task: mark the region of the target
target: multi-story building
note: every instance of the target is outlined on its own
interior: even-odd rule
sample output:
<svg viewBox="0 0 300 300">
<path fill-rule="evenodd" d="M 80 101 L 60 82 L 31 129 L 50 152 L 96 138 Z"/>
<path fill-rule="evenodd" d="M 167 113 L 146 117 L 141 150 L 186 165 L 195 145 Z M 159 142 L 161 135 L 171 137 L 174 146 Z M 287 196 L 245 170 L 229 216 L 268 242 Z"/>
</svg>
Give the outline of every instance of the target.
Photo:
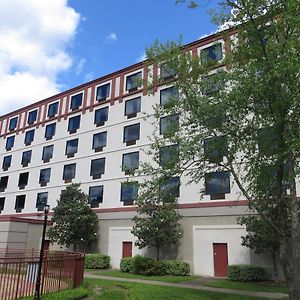
<svg viewBox="0 0 300 300">
<path fill-rule="evenodd" d="M 0 117 L 0 247 L 38 247 L 40 227 L 37 223 L 41 222 L 43 215 L 42 208 L 47 203 L 53 209 L 62 190 L 71 182 L 81 183 L 81 189 L 90 196 L 92 207 L 99 217 L 99 239 L 98 250 L 111 256 L 112 267 L 118 267 L 122 256 L 143 253 L 147 250 L 138 250 L 134 245 L 135 238 L 130 232 L 133 224 L 132 219 L 136 212 L 134 201 L 136 194 L 136 187 L 122 184 L 127 181 L 126 167 L 133 167 L 150 159 L 143 150 L 150 146 L 149 136 L 154 132 L 154 125 L 144 116 L 153 114 L 153 105 L 163 103 L 173 94 L 174 88 L 170 85 L 162 84 L 156 87 L 153 95 L 148 95 L 145 87 L 137 84 L 137 78 L 148 79 L 147 64 L 141 62 L 17 110 Z M 215 174 L 214 184 L 205 183 L 205 195 L 200 194 L 203 184 L 187 184 L 187 178 L 181 178 L 179 201 L 180 212 L 184 216 L 182 223 L 184 234 L 176 251 L 165 255 L 170 258 L 177 258 L 190 262 L 192 273 L 216 276 L 224 275 L 227 264 L 264 262 L 268 267 L 268 261 L 241 245 L 241 237 L 246 230 L 237 224 L 237 217 L 247 212 L 247 202 L 239 198 L 239 191 L 228 172 Z M 198 55 L 203 51 L 212 59 L 222 62 L 227 53 L 231 51 L 232 33 L 225 35 L 215 34 L 184 46 L 194 55 Z M 157 66 L 152 69 L 154 79 L 158 76 L 163 76 Z M 218 185 L 221 177 L 223 184 Z"/>
</svg>

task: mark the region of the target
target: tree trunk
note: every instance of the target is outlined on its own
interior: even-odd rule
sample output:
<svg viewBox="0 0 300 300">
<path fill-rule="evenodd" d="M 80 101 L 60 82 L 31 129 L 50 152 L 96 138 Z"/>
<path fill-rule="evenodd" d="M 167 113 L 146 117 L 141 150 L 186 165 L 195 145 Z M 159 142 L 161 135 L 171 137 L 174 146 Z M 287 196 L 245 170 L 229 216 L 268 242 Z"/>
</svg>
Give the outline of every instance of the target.
<svg viewBox="0 0 300 300">
<path fill-rule="evenodd" d="M 273 252 L 272 253 L 272 257 L 273 273 L 273 280 L 276 282 L 280 281 L 278 279 L 279 272 L 278 271 L 277 257 L 277 253 Z"/>
<path fill-rule="evenodd" d="M 74 242 L 73 249 L 75 252 L 77 250 L 77 246 Z"/>
</svg>

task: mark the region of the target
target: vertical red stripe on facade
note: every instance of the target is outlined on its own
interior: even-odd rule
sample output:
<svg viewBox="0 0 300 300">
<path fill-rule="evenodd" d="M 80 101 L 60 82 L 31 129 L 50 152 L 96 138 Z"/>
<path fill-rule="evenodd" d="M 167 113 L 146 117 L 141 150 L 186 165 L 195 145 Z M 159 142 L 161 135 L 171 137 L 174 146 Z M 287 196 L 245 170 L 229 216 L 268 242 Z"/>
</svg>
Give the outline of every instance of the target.
<svg viewBox="0 0 300 300">
<path fill-rule="evenodd" d="M 65 121 L 67 119 L 69 107 L 70 95 L 67 95 L 66 99 L 66 103 L 64 117 Z"/>
<path fill-rule="evenodd" d="M 110 105 L 113 105 L 114 104 L 114 100 L 116 95 L 115 96 L 116 88 L 116 77 L 113 77 L 112 81 L 111 94 L 110 101 Z"/>
<path fill-rule="evenodd" d="M 153 66 L 153 81 L 154 85 L 153 88 L 153 92 L 157 92 L 157 88 L 158 72 L 158 65 L 156 64 L 154 65 Z"/>
<path fill-rule="evenodd" d="M 90 112 L 92 112 L 94 108 L 95 102 L 95 86 L 94 84 L 91 88 L 91 93 L 90 108 Z"/>
<path fill-rule="evenodd" d="M 197 56 L 197 49 L 198 48 L 194 47 L 192 49 L 192 56 L 195 57 Z"/>
<path fill-rule="evenodd" d="M 36 128 L 39 128 L 39 123 L 40 125 L 41 119 L 42 107 L 41 105 L 38 109 L 38 113 L 37 122 Z"/>
<path fill-rule="evenodd" d="M 119 103 L 122 103 L 123 99 L 124 89 L 124 74 L 121 74 L 120 79 L 119 95 Z"/>
<path fill-rule="evenodd" d="M 9 118 L 6 119 L 6 124 L 5 128 L 4 137 L 8 134 L 8 130 Z"/>
<path fill-rule="evenodd" d="M 90 88 L 86 88 L 84 91 L 84 96 L 82 110 L 82 114 L 85 114 L 86 112 L 87 103 L 87 99 L 88 89 Z"/>
<path fill-rule="evenodd" d="M 46 126 L 45 125 L 47 110 L 47 103 L 44 105 L 44 109 L 42 121 L 42 127 Z"/>
<path fill-rule="evenodd" d="M 0 120 L 0 136 L 2 133 L 2 129 L 4 120 Z"/>
<path fill-rule="evenodd" d="M 61 99 L 59 101 L 59 107 L 58 122 L 61 120 L 63 105 L 63 98 L 65 97 L 61 97 Z"/>
<path fill-rule="evenodd" d="M 18 135 L 20 130 L 21 124 L 21 122 L 22 112 L 21 112 L 18 117 L 18 121 L 16 133 Z"/>
<path fill-rule="evenodd" d="M 148 89 L 148 65 L 145 64 L 144 66 L 143 75 L 143 94 L 144 96 L 147 95 Z"/>
<path fill-rule="evenodd" d="M 227 34 L 224 39 L 224 42 L 225 54 L 228 58 L 229 57 L 232 55 L 231 45 L 230 36 Z M 226 64 L 226 68 L 229 72 L 231 69 L 232 65 L 230 64 Z"/>
<path fill-rule="evenodd" d="M 27 118 L 28 112 L 28 110 L 26 110 L 24 116 L 23 124 L 22 128 L 22 132 L 24 133 L 26 125 Z"/>
</svg>

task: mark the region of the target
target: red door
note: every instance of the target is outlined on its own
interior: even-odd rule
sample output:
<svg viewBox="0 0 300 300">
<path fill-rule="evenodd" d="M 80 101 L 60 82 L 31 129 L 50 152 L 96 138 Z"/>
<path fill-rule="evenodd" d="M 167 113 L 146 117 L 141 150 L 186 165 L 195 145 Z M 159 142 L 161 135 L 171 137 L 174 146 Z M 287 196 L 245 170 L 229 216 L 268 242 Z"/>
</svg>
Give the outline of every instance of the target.
<svg viewBox="0 0 300 300">
<path fill-rule="evenodd" d="M 132 242 L 130 242 L 124 241 L 122 244 L 122 258 L 127 257 L 132 257 Z"/>
<path fill-rule="evenodd" d="M 219 277 L 227 277 L 228 262 L 228 258 L 227 243 L 213 243 L 213 247 L 214 265 L 214 276 Z"/>
</svg>

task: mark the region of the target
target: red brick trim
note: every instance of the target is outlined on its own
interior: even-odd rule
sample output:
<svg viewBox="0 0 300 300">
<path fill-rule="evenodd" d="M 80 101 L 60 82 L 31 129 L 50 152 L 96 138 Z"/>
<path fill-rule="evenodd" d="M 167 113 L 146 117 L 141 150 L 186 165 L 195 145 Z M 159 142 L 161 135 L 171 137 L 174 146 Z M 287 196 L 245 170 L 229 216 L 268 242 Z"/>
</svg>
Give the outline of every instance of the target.
<svg viewBox="0 0 300 300">
<path fill-rule="evenodd" d="M 59 108 L 58 119 L 58 123 L 61 119 L 62 115 L 63 105 L 64 101 L 62 100 L 65 98 L 61 97 L 59 101 Z"/>
<path fill-rule="evenodd" d="M 87 101 L 88 88 L 89 90 L 88 86 L 84 91 L 84 96 L 82 110 L 82 114 L 85 114 L 86 113 Z"/>
<path fill-rule="evenodd" d="M 27 119 L 28 113 L 28 111 L 25 111 L 23 123 L 22 129 L 22 133 L 26 132 L 25 131 Z"/>
<path fill-rule="evenodd" d="M 153 88 L 153 92 L 157 92 L 157 88 L 158 72 L 158 65 L 154 65 L 153 68 L 153 83 L 155 83 Z"/>
<path fill-rule="evenodd" d="M 144 65 L 143 76 L 143 96 L 147 95 L 148 91 L 148 65 L 146 64 Z"/>
<path fill-rule="evenodd" d="M 112 78 L 111 88 L 111 92 L 110 103 L 112 106 L 114 103 L 114 101 L 116 97 L 116 77 Z"/>
<path fill-rule="evenodd" d="M 119 103 L 122 103 L 123 99 L 124 85 L 124 74 L 121 74 L 120 79 L 119 94 Z"/>
<path fill-rule="evenodd" d="M 29 218 L 23 218 L 11 216 L 5 217 L 5 216 L 2 218 L 0 218 L 0 222 L 18 222 L 22 223 L 37 224 L 43 224 L 44 222 L 44 220 L 35 219 Z M 47 225 L 51 225 L 54 223 L 48 220 L 47 223 Z"/>
<path fill-rule="evenodd" d="M 91 96 L 90 107 L 90 111 L 92 112 L 94 108 L 95 104 L 95 86 L 94 84 L 91 88 Z"/>
<path fill-rule="evenodd" d="M 68 119 L 67 118 L 69 109 L 70 95 L 67 95 L 66 98 L 66 103 L 64 116 L 64 120 Z"/>
<path fill-rule="evenodd" d="M 46 126 L 45 125 L 47 113 L 47 103 L 42 107 L 44 107 L 44 111 L 42 121 L 41 120 L 42 124 L 42 127 Z"/>
<path fill-rule="evenodd" d="M 195 208 L 199 208 L 218 207 L 223 207 L 242 206 L 247 206 L 248 202 L 247 200 L 228 201 L 223 201 L 223 200 L 221 201 L 209 202 L 191 203 L 183 204 L 179 204 L 179 208 L 182 209 Z"/>
</svg>

